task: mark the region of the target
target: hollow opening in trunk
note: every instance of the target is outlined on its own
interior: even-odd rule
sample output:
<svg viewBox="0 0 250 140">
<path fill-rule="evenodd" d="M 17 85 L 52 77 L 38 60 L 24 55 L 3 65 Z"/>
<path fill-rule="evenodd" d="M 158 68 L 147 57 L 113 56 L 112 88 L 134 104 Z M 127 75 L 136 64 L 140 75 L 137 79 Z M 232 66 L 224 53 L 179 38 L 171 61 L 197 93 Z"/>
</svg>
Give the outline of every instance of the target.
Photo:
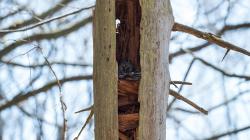
<svg viewBox="0 0 250 140">
<path fill-rule="evenodd" d="M 115 8 L 116 12 L 116 58 L 118 65 L 118 79 L 119 77 L 118 86 L 118 103 L 119 135 L 119 139 L 124 140 L 133 140 L 137 138 L 136 133 L 138 126 L 139 118 L 139 114 L 138 89 L 141 75 L 140 60 L 140 32 L 141 10 L 139 0 L 116 0 Z"/>
</svg>

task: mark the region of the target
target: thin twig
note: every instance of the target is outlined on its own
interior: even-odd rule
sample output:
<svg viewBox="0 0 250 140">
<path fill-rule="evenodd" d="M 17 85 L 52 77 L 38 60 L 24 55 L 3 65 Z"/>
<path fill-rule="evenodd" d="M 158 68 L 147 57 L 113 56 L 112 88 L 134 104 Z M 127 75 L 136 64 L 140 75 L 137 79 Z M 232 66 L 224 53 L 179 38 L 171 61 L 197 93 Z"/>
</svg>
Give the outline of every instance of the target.
<svg viewBox="0 0 250 140">
<path fill-rule="evenodd" d="M 40 68 L 48 65 L 47 64 L 47 63 L 36 64 L 30 65 L 32 64 L 26 65 L 21 63 L 13 62 L 9 61 L 11 60 L 6 61 L 4 60 L 0 60 L 0 62 L 5 64 L 9 66 L 17 67 L 28 68 L 28 69 L 33 68 L 31 69 Z M 60 65 L 65 66 L 80 67 L 93 67 L 91 66 L 93 65 L 89 64 L 75 63 L 67 62 L 53 61 L 55 62 L 50 62 L 51 65 Z"/>
<path fill-rule="evenodd" d="M 194 63 L 195 59 L 193 59 L 189 65 L 189 66 L 184 76 L 183 81 L 187 81 L 186 80 L 189 74 Z M 167 110 L 168 111 L 169 111 L 175 102 L 176 100 L 176 98 L 174 98 L 169 104 Z M 183 88 L 183 85 L 181 85 L 178 91 L 179 94 Z"/>
<path fill-rule="evenodd" d="M 55 127 L 59 127 L 59 125 L 48 121 L 37 115 L 35 115 L 31 113 L 30 113 L 23 108 L 21 106 L 17 105 L 17 108 L 25 115 L 30 118 L 39 120 L 40 121 L 48 125 L 50 125 Z"/>
<path fill-rule="evenodd" d="M 192 83 L 191 82 L 179 81 L 170 81 L 170 83 L 178 84 L 185 85 L 192 85 Z"/>
<path fill-rule="evenodd" d="M 9 30 L 0 30 L 0 33 L 5 33 L 16 32 L 20 32 L 25 31 L 38 27 L 42 25 L 56 20 L 72 15 L 76 14 L 85 10 L 88 10 L 94 8 L 94 6 L 90 6 L 88 7 L 82 8 L 78 10 L 72 12 L 59 16 L 45 20 L 29 26 L 17 29 Z"/>
<path fill-rule="evenodd" d="M 74 112 L 76 113 L 79 113 L 91 110 L 93 107 L 93 105 L 87 108 L 83 109 L 82 109 L 78 111 Z"/>
<path fill-rule="evenodd" d="M 198 60 L 199 61 L 203 64 L 219 72 L 228 77 L 232 77 L 239 78 L 247 80 L 250 80 L 250 76 L 244 75 L 235 74 L 229 73 L 218 67 L 204 60 L 203 59 L 196 56 L 190 51 L 188 49 L 184 49 L 182 50 L 189 54 L 193 56 L 194 60 Z"/>
<path fill-rule="evenodd" d="M 49 68 L 53 74 L 57 82 L 57 83 L 59 90 L 59 96 L 60 96 L 59 98 L 61 106 L 63 118 L 63 140 L 67 139 L 66 138 L 67 124 L 66 113 L 67 107 L 64 101 L 62 91 L 62 87 L 60 82 L 57 76 L 50 63 L 46 56 L 44 56 L 41 48 L 39 46 L 39 49 Z"/>
<path fill-rule="evenodd" d="M 84 129 L 90 121 L 92 117 L 94 114 L 93 108 L 92 107 L 89 115 L 87 118 L 87 119 L 81 129 L 77 136 L 73 139 L 75 140 L 79 140 L 78 139 Z"/>
<path fill-rule="evenodd" d="M 216 140 L 222 137 L 227 136 L 232 134 L 236 134 L 240 132 L 245 131 L 249 129 L 250 129 L 250 126 L 246 126 L 246 127 L 241 128 L 226 132 L 213 136 L 209 138 L 203 139 L 206 140 Z"/>
<path fill-rule="evenodd" d="M 62 36 L 65 36 L 73 32 L 74 31 L 78 30 L 78 29 L 83 27 L 89 23 L 92 22 L 92 16 L 90 16 L 78 22 L 71 26 L 64 29 L 53 32 L 47 33 L 41 33 L 28 36 L 22 39 L 18 39 L 18 40 L 6 46 L 2 49 L 0 51 L 0 59 L 1 59 L 6 55 L 15 49 L 22 45 L 27 44 L 34 41 L 38 42 L 45 39 L 48 40 L 54 39 L 58 38 Z M 1 37 L 1 32 L 0 35 Z"/>
<path fill-rule="evenodd" d="M 229 73 L 218 67 L 217 67 L 214 65 L 198 57 L 194 57 L 197 59 L 195 60 L 198 60 L 205 65 L 219 72 L 228 77 L 232 77 L 239 78 L 247 80 L 250 80 L 250 76 L 245 75 L 241 75 Z"/>
<path fill-rule="evenodd" d="M 45 19 L 45 18 L 50 16 L 56 13 L 62 9 L 63 8 L 65 7 L 60 5 L 61 4 L 65 4 L 65 5 L 71 2 L 71 0 L 60 0 L 62 1 L 58 2 L 58 4 L 55 4 L 55 6 L 42 13 L 39 15 L 37 16 L 41 19 Z M 15 29 L 20 28 L 25 26 L 30 25 L 36 22 L 37 21 L 36 18 L 29 18 L 31 19 L 24 20 L 20 22 L 16 23 L 13 24 L 5 28 L 6 29 Z"/>
<path fill-rule="evenodd" d="M 224 55 L 222 59 L 222 62 L 228 54 L 230 50 L 231 49 L 227 49 L 227 50 Z"/>
<path fill-rule="evenodd" d="M 20 54 L 13 57 L 5 63 L 9 64 L 7 63 L 9 63 L 16 58 L 27 54 L 32 51 L 38 49 L 40 47 L 35 46 L 37 47 L 34 47 L 29 50 L 25 52 Z"/>
</svg>

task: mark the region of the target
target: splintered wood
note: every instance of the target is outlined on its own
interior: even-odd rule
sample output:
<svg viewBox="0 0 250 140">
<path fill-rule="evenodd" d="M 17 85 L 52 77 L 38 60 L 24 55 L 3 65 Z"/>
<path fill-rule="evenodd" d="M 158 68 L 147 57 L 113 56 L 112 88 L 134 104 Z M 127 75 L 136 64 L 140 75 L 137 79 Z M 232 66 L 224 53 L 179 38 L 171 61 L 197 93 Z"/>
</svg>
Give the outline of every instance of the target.
<svg viewBox="0 0 250 140">
<path fill-rule="evenodd" d="M 119 79 L 118 84 L 118 109 L 119 131 L 119 140 L 135 140 L 137 137 L 137 133 L 139 118 L 139 114 L 138 90 L 140 78 L 138 78 L 140 71 L 140 58 L 139 54 L 140 44 L 140 29 L 141 11 L 140 7 L 139 0 L 116 0 L 116 19 L 117 23 L 116 36 L 116 59 L 119 67 L 118 74 Z"/>
</svg>

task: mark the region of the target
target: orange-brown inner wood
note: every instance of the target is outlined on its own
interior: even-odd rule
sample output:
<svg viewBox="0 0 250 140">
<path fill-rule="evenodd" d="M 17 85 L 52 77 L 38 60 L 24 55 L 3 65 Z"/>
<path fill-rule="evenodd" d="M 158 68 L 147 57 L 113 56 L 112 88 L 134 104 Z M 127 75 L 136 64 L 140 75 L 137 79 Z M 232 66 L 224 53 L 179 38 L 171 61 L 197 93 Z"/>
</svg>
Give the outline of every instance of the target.
<svg viewBox="0 0 250 140">
<path fill-rule="evenodd" d="M 140 58 L 139 54 L 140 44 L 140 29 L 141 11 L 140 7 L 139 0 L 116 0 L 116 19 L 119 23 L 116 30 L 117 31 L 116 36 L 116 58 L 118 65 L 125 60 L 131 62 L 134 68 L 140 71 Z M 139 80 L 123 79 L 119 79 L 118 84 L 118 109 L 119 131 L 119 140 L 135 140 L 136 138 L 137 131 L 139 119 L 139 109 L 138 94 Z"/>
</svg>

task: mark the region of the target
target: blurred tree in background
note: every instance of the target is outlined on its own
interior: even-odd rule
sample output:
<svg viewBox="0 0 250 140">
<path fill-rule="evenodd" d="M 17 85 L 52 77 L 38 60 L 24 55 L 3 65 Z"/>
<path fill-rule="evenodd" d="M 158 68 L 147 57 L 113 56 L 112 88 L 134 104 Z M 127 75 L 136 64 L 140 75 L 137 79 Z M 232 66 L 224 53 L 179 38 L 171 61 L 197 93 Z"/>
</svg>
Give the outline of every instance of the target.
<svg viewBox="0 0 250 140">
<path fill-rule="evenodd" d="M 6 140 L 11 139 L 44 139 L 49 140 L 62 139 L 63 133 L 67 132 L 67 139 L 72 139 L 76 137 L 87 119 L 89 112 L 74 113 L 79 110 L 90 107 L 93 103 L 92 94 L 92 8 L 96 1 L 88 0 L 0 0 L 0 112 L 0 139 Z M 234 140 L 241 139 L 247 139 L 250 135 L 250 110 L 249 81 L 250 77 L 249 56 L 230 50 L 222 62 L 227 50 L 218 46 L 187 34 L 173 32 L 170 47 L 170 72 L 172 80 L 192 82 L 192 86 L 170 87 L 209 111 L 208 117 L 186 104 L 173 98 L 169 98 L 169 103 L 167 123 L 167 134 L 169 139 L 230 139 Z M 185 1 L 171 1 L 176 22 L 186 25 L 207 33 L 212 33 L 233 44 L 249 51 L 250 21 L 249 0 L 220 0 L 216 1 L 198 0 L 187 0 Z M 81 134 L 80 139 L 94 139 L 92 119 Z M 64 131 L 65 124 L 68 130 Z"/>
</svg>

